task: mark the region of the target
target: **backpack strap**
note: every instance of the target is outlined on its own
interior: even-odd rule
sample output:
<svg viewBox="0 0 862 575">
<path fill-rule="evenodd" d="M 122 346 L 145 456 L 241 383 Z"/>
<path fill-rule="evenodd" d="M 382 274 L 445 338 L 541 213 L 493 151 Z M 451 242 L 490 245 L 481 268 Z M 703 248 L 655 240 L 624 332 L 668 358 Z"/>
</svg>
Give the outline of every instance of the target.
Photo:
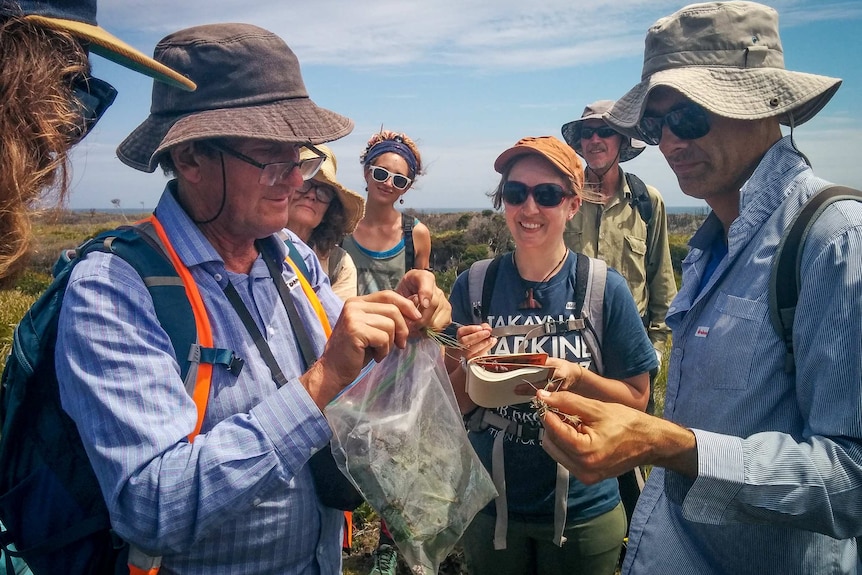
<svg viewBox="0 0 862 575">
<path fill-rule="evenodd" d="M 503 256 L 498 254 L 496 257 L 477 261 L 471 264 L 468 273 L 468 293 L 474 324 L 480 324 L 486 320 L 485 312 L 489 309 L 489 303 L 500 262 Z"/>
<path fill-rule="evenodd" d="M 327 274 L 330 280 L 335 280 L 343 267 L 346 251 L 342 248 L 338 246 L 334 246 L 330 252 L 328 260 L 328 267 Z"/>
<path fill-rule="evenodd" d="M 795 365 L 793 343 L 793 324 L 801 284 L 800 272 L 802 253 L 807 236 L 815 221 L 828 206 L 836 201 L 847 200 L 862 201 L 862 191 L 842 186 L 825 186 L 808 199 L 801 210 L 794 218 L 782 237 L 773 260 L 770 277 L 769 290 L 769 303 L 770 319 L 774 329 L 786 347 L 785 372 L 789 374 L 795 372 Z"/>
<path fill-rule="evenodd" d="M 298 276 L 302 275 L 308 283 L 310 280 L 310 273 L 301 254 L 300 254 L 292 240 L 285 238 L 284 242 L 288 250 L 288 256 L 290 260 L 294 264 L 293 267 Z"/>
<path fill-rule="evenodd" d="M 649 231 L 653 211 L 653 206 L 647 189 L 645 184 L 640 178 L 633 174 L 625 172 L 625 177 L 629 188 L 632 194 L 630 205 L 636 209 L 646 224 Z"/>
<path fill-rule="evenodd" d="M 405 251 L 405 273 L 414 268 L 415 260 L 415 250 L 413 238 L 414 217 L 407 214 L 402 213 L 402 233 L 404 241 Z"/>
</svg>

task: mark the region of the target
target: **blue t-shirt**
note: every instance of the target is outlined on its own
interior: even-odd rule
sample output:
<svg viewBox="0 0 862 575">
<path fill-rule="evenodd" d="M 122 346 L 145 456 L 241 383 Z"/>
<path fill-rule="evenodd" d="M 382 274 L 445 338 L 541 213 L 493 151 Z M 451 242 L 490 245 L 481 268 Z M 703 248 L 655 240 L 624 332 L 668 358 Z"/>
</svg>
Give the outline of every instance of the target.
<svg viewBox="0 0 862 575">
<path fill-rule="evenodd" d="M 561 270 L 546 282 L 529 282 L 520 278 L 513 264 L 511 254 L 505 255 L 500 263 L 485 320 L 493 327 L 508 325 L 537 324 L 550 317 L 556 320 L 574 319 L 574 306 L 576 255 L 570 252 Z M 602 350 L 606 378 L 621 379 L 648 372 L 657 366 L 656 354 L 649 340 L 632 296 L 623 277 L 613 269 L 608 269 L 603 308 L 604 324 Z M 556 463 L 535 440 L 524 440 L 507 434 L 504 440 L 504 461 L 509 518 L 529 522 L 553 522 L 556 478 Z M 617 479 L 609 479 L 588 487 L 572 477 L 569 484 L 567 524 L 576 524 L 610 511 L 620 502 Z M 579 363 L 587 369 L 592 365 L 590 354 L 579 333 L 573 333 L 551 335 L 527 340 L 525 352 L 544 352 L 551 356 Z M 464 324 L 473 323 L 468 284 L 468 271 L 457 277 L 450 296 L 453 321 Z M 490 473 L 492 445 L 498 430 L 489 427 L 486 431 L 469 433 L 471 444 Z M 539 418 L 528 402 L 494 409 L 496 413 L 510 420 L 539 425 Z M 498 354 L 514 352 L 521 336 L 502 337 L 489 353 Z M 527 288 L 532 288 L 534 297 L 543 305 L 541 309 L 517 309 L 524 300 Z M 493 502 L 483 511 L 495 515 Z"/>
</svg>

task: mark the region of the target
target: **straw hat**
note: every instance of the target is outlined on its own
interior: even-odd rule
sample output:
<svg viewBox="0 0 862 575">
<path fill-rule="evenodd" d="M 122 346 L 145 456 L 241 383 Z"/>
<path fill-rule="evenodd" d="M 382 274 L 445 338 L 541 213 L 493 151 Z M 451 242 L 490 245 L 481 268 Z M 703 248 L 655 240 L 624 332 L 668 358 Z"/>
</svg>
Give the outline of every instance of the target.
<svg viewBox="0 0 862 575">
<path fill-rule="evenodd" d="M 365 207 L 365 200 L 358 194 L 346 188 L 336 180 L 337 164 L 336 158 L 328 146 L 322 144 L 315 147 L 326 154 L 326 159 L 312 179 L 333 188 L 336 192 L 339 200 L 344 208 L 347 220 L 345 233 L 351 233 L 364 215 Z M 300 153 L 300 159 L 317 157 L 313 151 L 307 148 L 303 148 Z"/>
<path fill-rule="evenodd" d="M 158 155 L 172 147 L 188 141 L 217 138 L 243 138 L 288 143 L 307 143 L 318 144 L 337 139 L 351 132 L 354 124 L 350 119 L 317 106 L 309 97 L 302 78 L 298 59 L 283 40 L 271 32 L 250 24 L 215 24 L 188 28 L 167 36 L 156 45 L 154 59 L 185 74 L 197 83 L 197 91 L 184 92 L 163 84 L 154 84 L 150 116 L 122 142 L 116 151 L 120 160 L 139 171 L 153 172 L 158 164 Z"/>
<path fill-rule="evenodd" d="M 733 119 L 752 120 L 778 116 L 783 125 L 799 125 L 816 115 L 834 95 L 841 83 L 840 79 L 786 70 L 778 27 L 778 14 L 773 8 L 751 2 L 713 2 L 687 6 L 672 15 L 658 20 L 649 30 L 646 37 L 642 81 L 616 102 L 605 119 L 621 131 L 637 136 L 637 126 L 642 116 L 649 93 L 658 86 L 668 86 L 714 114 Z"/>
<path fill-rule="evenodd" d="M 43 27 L 67 32 L 89 43 L 89 51 L 136 71 L 184 90 L 195 90 L 194 82 L 164 65 L 155 61 L 98 26 L 96 19 L 96 0 L 18 0 L 14 2 L 3 0 L 0 4 L 0 15 L 23 15 L 26 20 Z"/>
<path fill-rule="evenodd" d="M 570 180 L 572 189 L 579 195 L 583 187 L 584 177 L 584 171 L 580 160 L 573 149 L 557 138 L 552 136 L 543 136 L 541 137 L 526 137 L 519 140 L 516 144 L 499 155 L 495 162 L 494 167 L 497 172 L 502 174 L 511 161 L 517 157 L 528 154 L 537 154 L 542 156 L 550 162 Z"/>
<path fill-rule="evenodd" d="M 599 100 L 586 106 L 580 119 L 564 124 L 561 129 L 562 134 L 565 140 L 579 155 L 583 156 L 581 141 L 581 130 L 583 122 L 587 120 L 596 119 L 604 121 L 606 113 L 613 107 L 615 101 L 609 100 Z M 622 137 L 619 153 L 619 162 L 625 162 L 634 158 L 646 149 L 646 144 L 639 140 L 634 139 L 622 133 Z"/>
</svg>

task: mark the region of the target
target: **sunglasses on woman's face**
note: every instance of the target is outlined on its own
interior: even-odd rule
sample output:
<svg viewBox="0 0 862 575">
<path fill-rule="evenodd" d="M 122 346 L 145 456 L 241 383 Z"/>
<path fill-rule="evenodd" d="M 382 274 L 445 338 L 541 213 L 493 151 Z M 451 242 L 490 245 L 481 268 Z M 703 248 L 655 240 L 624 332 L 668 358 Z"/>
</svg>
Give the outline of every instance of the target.
<svg viewBox="0 0 862 575">
<path fill-rule="evenodd" d="M 335 191 L 330 187 L 318 184 L 313 180 L 309 180 L 304 183 L 302 187 L 298 189 L 298 194 L 302 196 L 312 193 L 315 200 L 320 203 L 324 204 L 328 204 L 335 198 Z"/>
<path fill-rule="evenodd" d="M 639 128 L 644 141 L 651 145 L 658 145 L 662 137 L 663 128 L 665 124 L 675 136 L 684 140 L 692 140 L 700 138 L 708 134 L 710 130 L 710 120 L 708 112 L 701 106 L 690 101 L 683 106 L 675 109 L 662 116 L 644 116 L 639 124 Z"/>
<path fill-rule="evenodd" d="M 396 189 L 403 190 L 409 186 L 412 180 L 406 176 L 391 172 L 384 168 L 379 166 L 369 166 L 369 170 L 372 177 L 376 182 L 384 183 L 391 178 L 392 180 L 392 184 Z"/>
<path fill-rule="evenodd" d="M 580 138 L 586 140 L 590 140 L 595 133 L 601 138 L 606 139 L 619 134 L 614 129 L 608 126 L 591 127 L 587 126 L 583 126 L 581 129 Z"/>
<path fill-rule="evenodd" d="M 526 200 L 528 195 L 532 194 L 535 201 L 539 206 L 546 207 L 556 207 L 562 202 L 563 198 L 569 195 L 560 185 L 551 183 L 544 183 L 533 186 L 528 186 L 522 182 L 512 181 L 508 181 L 503 184 L 501 192 L 502 198 L 504 202 L 510 205 L 515 206 L 523 204 Z"/>
</svg>

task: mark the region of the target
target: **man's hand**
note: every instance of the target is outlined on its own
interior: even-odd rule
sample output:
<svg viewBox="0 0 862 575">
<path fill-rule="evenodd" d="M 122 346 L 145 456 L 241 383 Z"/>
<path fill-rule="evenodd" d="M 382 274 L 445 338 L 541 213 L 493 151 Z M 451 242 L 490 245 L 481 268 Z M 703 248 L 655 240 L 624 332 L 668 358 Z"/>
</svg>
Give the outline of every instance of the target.
<svg viewBox="0 0 862 575">
<path fill-rule="evenodd" d="M 697 452 L 694 434 L 689 430 L 626 406 L 589 399 L 570 392 L 550 393 L 540 390 L 536 396 L 551 408 L 543 417 L 545 432 L 541 445 L 549 455 L 564 466 L 583 483 L 590 484 L 619 475 L 639 465 L 652 464 L 668 468 L 691 477 L 697 476 Z M 554 410 L 576 417 L 581 421 L 575 425 L 567 422 Z"/>
<path fill-rule="evenodd" d="M 406 345 L 410 329 L 408 324 L 421 322 L 422 315 L 413 302 L 393 291 L 389 290 L 348 299 L 345 303 L 321 357 L 300 379 L 317 405 L 322 409 L 345 387 L 357 377 L 363 367 L 372 359 L 380 361 L 396 346 L 403 349 Z"/>
<path fill-rule="evenodd" d="M 416 334 L 420 328 L 426 327 L 434 331 L 442 331 L 451 323 L 451 305 L 440 288 L 435 283 L 435 276 L 430 271 L 413 269 L 407 272 L 394 290 L 402 296 L 411 300 L 421 313 L 421 318 L 417 321 L 410 321 L 411 334 Z"/>
</svg>

